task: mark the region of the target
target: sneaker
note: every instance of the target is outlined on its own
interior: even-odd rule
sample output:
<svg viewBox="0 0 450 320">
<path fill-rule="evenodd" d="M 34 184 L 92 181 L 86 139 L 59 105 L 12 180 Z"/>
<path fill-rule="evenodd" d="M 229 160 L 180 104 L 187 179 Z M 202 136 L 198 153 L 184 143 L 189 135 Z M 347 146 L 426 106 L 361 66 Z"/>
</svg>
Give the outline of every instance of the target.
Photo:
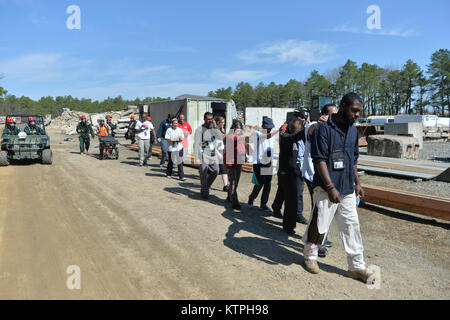
<svg viewBox="0 0 450 320">
<path fill-rule="evenodd" d="M 230 185 L 227 185 L 223 187 L 223 191 L 226 192 L 228 192 L 230 187 L 228 186 Z"/>
<path fill-rule="evenodd" d="M 84 156 L 84 153 L 82 152 L 79 154 L 82 156 Z"/>
<path fill-rule="evenodd" d="M 305 264 L 305 267 L 307 271 L 313 274 L 318 274 L 320 270 L 319 266 L 318 265 L 317 260 L 306 259 L 304 260 Z"/>
<path fill-rule="evenodd" d="M 266 205 L 261 205 L 260 209 L 264 211 L 270 211 L 269 207 Z"/>
<path fill-rule="evenodd" d="M 250 208 L 254 208 L 253 200 L 249 199 L 247 205 L 248 203 L 248 207 Z"/>
<path fill-rule="evenodd" d="M 152 158 L 150 157 L 147 158 L 148 161 L 152 161 Z"/>
<path fill-rule="evenodd" d="M 327 248 L 324 246 L 319 246 L 318 252 L 318 256 L 323 258 L 327 256 L 328 252 Z"/>
<path fill-rule="evenodd" d="M 326 240 L 324 244 L 325 247 L 332 247 L 333 245 L 334 244 L 330 241 Z"/>
<path fill-rule="evenodd" d="M 179 179 L 182 181 L 186 181 L 186 178 L 184 177 Z"/>
<path fill-rule="evenodd" d="M 201 194 L 201 197 L 206 200 L 210 199 L 209 198 L 209 195 L 207 194 Z"/>
<path fill-rule="evenodd" d="M 170 179 L 173 177 L 168 175 L 167 178 Z"/>
<path fill-rule="evenodd" d="M 165 168 L 163 164 L 160 164 L 160 168 L 163 169 Z"/>
<path fill-rule="evenodd" d="M 366 269 L 362 270 L 352 271 L 349 270 L 348 272 L 348 276 L 354 279 L 364 281 L 362 282 L 367 283 L 367 280 L 375 273 L 371 272 L 370 272 Z M 373 279 L 372 282 L 373 285 L 375 280 L 375 279 Z"/>
<path fill-rule="evenodd" d="M 308 220 L 302 215 L 297 215 L 297 217 L 296 221 L 299 223 L 306 225 L 308 224 Z"/>
</svg>

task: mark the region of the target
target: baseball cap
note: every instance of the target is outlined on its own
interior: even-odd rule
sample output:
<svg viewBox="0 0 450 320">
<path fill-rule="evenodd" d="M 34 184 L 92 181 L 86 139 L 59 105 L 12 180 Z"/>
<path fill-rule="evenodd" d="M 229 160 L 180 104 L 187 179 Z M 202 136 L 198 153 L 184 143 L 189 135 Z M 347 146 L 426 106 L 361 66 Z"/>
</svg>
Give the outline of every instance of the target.
<svg viewBox="0 0 450 320">
<path fill-rule="evenodd" d="M 263 121 L 263 126 L 267 128 L 274 128 L 275 126 L 272 119 L 270 118 L 264 118 Z"/>
</svg>

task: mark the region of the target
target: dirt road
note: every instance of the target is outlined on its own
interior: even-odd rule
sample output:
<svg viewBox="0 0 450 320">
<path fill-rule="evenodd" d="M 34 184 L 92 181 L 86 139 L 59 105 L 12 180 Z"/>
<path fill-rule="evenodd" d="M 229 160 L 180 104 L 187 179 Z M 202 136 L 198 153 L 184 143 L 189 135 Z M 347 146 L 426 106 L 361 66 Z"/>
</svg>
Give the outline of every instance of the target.
<svg viewBox="0 0 450 320">
<path fill-rule="evenodd" d="M 317 275 L 308 274 L 302 266 L 302 243 L 299 236 L 289 237 L 280 229 L 281 221 L 260 210 L 244 208 L 240 214 L 226 209 L 225 195 L 221 190 L 220 179 L 216 180 L 212 198 L 208 203 L 200 199 L 198 175 L 196 169 L 186 168 L 188 181 L 168 180 L 161 171 L 155 158 L 146 169 L 137 166 L 137 153 L 122 147 L 119 161 L 100 161 L 93 155 L 80 157 L 77 142 L 58 144 L 64 137 L 52 132 L 54 163 L 51 167 L 38 164 L 16 165 L 0 169 L 0 299 L 207 299 L 390 299 L 395 298 L 434 299 L 448 299 L 450 291 L 450 241 L 448 225 L 405 216 L 391 212 L 359 209 L 365 251 L 366 263 L 380 266 L 382 283 L 380 290 L 369 290 L 364 284 L 346 277 L 346 259 L 334 222 L 329 238 L 335 244 L 327 258 L 320 260 L 321 273 Z M 69 276 L 65 271 L 72 265 L 80 266 L 81 274 L 81 290 L 69 290 L 65 284 Z M 243 174 L 240 189 L 240 201 L 246 202 L 251 187 L 249 174 Z M 305 212 L 309 211 L 309 196 L 305 192 Z M 298 225 L 297 234 L 303 235 L 306 226 Z M 98 149 L 92 148 L 91 153 L 97 154 Z"/>
</svg>

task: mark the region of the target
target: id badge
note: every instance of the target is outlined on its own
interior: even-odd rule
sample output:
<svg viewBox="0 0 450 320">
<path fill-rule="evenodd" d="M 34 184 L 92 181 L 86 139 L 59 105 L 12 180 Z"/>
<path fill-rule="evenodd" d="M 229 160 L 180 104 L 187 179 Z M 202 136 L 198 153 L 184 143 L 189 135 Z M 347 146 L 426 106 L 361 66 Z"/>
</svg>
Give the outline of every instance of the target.
<svg viewBox="0 0 450 320">
<path fill-rule="evenodd" d="M 210 150 L 213 151 L 215 148 L 213 140 L 212 142 L 211 140 L 208 144 Z"/>
<path fill-rule="evenodd" d="M 332 164 L 333 170 L 337 170 L 336 171 L 340 170 L 344 170 L 344 159 L 345 159 L 344 155 L 344 151 L 340 150 L 339 150 L 332 152 Z"/>
</svg>

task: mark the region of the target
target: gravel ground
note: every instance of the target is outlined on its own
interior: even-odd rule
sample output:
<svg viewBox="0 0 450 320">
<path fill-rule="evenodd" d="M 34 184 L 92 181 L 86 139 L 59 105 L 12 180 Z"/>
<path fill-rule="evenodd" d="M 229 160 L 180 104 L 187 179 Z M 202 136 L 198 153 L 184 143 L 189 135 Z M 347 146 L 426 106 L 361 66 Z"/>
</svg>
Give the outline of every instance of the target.
<svg viewBox="0 0 450 320">
<path fill-rule="evenodd" d="M 449 198 L 450 196 L 450 183 L 434 181 L 427 181 L 415 182 L 410 179 L 406 179 L 375 175 L 367 172 L 362 176 L 360 178 L 362 183 L 367 184 L 386 187 L 424 194 Z M 425 142 L 423 150 L 420 150 L 419 157 L 420 160 L 430 160 L 443 163 L 448 163 L 450 166 L 450 142 L 445 143 L 439 142 Z M 367 148 L 361 148 L 362 153 L 367 152 Z"/>
</svg>

